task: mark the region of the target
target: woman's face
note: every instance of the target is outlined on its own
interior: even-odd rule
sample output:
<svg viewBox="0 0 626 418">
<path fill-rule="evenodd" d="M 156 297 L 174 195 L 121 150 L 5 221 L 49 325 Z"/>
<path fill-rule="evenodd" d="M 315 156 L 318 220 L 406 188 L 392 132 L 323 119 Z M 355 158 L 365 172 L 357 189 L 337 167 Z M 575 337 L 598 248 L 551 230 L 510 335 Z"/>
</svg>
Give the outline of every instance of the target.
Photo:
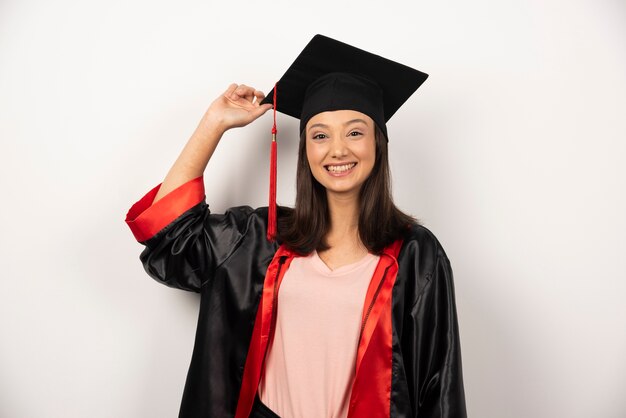
<svg viewBox="0 0 626 418">
<path fill-rule="evenodd" d="M 360 112 L 351 110 L 325 111 L 316 115 L 308 121 L 305 129 L 306 137 L 306 154 L 312 174 L 319 183 L 324 186 L 329 194 L 344 195 L 353 194 L 357 195 L 361 187 L 372 171 L 375 161 L 375 126 L 373 120 L 368 116 Z"/>
</svg>

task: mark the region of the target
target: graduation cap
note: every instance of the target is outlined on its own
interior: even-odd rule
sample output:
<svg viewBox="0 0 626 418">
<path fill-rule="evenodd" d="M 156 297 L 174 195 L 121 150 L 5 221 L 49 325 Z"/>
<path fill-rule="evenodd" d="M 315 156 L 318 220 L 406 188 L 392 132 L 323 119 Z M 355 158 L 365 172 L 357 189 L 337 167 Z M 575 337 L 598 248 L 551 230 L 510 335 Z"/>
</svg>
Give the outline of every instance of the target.
<svg viewBox="0 0 626 418">
<path fill-rule="evenodd" d="M 304 132 L 308 120 L 320 112 L 338 110 L 354 110 L 368 115 L 388 139 L 386 123 L 427 78 L 428 74 L 325 36 L 319 34 L 314 36 L 270 92 L 261 104 L 272 103 L 274 107 L 274 125 L 272 129 L 272 139 L 270 173 L 270 195 L 267 239 L 274 240 L 276 232 L 276 205 L 275 201 L 276 185 L 276 111 L 295 117 L 300 119 L 300 133 Z"/>
</svg>

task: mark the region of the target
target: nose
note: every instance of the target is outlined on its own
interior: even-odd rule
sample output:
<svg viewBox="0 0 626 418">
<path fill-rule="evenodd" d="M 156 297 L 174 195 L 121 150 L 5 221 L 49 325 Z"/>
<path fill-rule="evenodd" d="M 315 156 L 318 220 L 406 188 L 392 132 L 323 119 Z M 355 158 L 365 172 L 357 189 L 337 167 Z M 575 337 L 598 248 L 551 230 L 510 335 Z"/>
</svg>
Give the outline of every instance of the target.
<svg viewBox="0 0 626 418">
<path fill-rule="evenodd" d="M 345 141 L 337 135 L 333 135 L 330 146 L 331 146 L 330 153 L 333 158 L 340 158 L 348 156 L 348 150 L 346 146 Z"/>
</svg>

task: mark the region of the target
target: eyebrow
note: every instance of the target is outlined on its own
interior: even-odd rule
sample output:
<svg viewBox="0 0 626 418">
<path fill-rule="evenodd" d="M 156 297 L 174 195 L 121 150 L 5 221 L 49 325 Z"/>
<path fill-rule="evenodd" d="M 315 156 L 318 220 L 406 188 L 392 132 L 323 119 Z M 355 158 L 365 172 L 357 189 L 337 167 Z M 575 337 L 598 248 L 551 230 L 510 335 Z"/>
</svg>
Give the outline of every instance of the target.
<svg viewBox="0 0 626 418">
<path fill-rule="evenodd" d="M 367 123 L 364 119 L 356 118 L 343 123 L 343 126 L 346 126 L 355 123 L 359 122 L 365 124 L 367 127 Z M 318 127 L 324 128 L 328 128 L 328 125 L 321 123 L 316 123 L 309 127 L 308 130 Z"/>
</svg>

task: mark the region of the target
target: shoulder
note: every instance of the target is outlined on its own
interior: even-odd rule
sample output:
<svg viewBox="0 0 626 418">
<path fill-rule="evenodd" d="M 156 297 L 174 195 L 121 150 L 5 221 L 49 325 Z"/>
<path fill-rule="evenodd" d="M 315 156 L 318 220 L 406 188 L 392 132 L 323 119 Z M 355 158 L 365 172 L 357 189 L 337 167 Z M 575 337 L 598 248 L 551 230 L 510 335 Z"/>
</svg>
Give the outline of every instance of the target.
<svg viewBox="0 0 626 418">
<path fill-rule="evenodd" d="M 407 230 L 404 235 L 402 248 L 398 257 L 399 263 L 409 263 L 421 266 L 420 270 L 432 271 L 439 260 L 448 262 L 447 256 L 441 243 L 433 231 L 421 224 L 412 224 Z"/>
<path fill-rule="evenodd" d="M 230 260 L 229 263 L 242 262 L 241 256 L 248 260 L 252 252 L 256 259 L 270 260 L 278 247 L 277 243 L 267 240 L 267 221 L 268 207 L 262 207 L 254 208 L 247 205 L 229 207 L 223 214 L 211 214 L 210 224 L 206 230 L 215 244 L 216 248 L 220 248 L 224 255 L 223 260 Z"/>
<path fill-rule="evenodd" d="M 247 205 L 232 206 L 225 210 L 224 213 L 211 213 L 211 223 L 217 226 L 224 228 L 229 226 L 233 227 L 243 233 L 251 228 L 257 230 L 265 230 L 267 227 L 267 219 L 268 207 L 262 207 L 254 208 Z"/>
<path fill-rule="evenodd" d="M 228 214 L 235 217 L 239 219 L 248 219 L 261 221 L 265 221 L 265 224 L 267 224 L 268 211 L 268 206 L 263 206 L 254 208 L 248 205 L 242 205 L 238 206 L 234 206 L 227 209 L 224 213 L 224 215 Z M 289 213 L 293 209 L 286 207 L 278 206 L 278 213 L 279 217 L 284 216 Z"/>
<path fill-rule="evenodd" d="M 248 205 L 232 206 L 225 210 L 223 214 L 211 214 L 212 223 L 219 227 L 226 228 L 233 227 L 241 233 L 246 233 L 252 231 L 256 232 L 260 235 L 265 236 L 268 226 L 268 217 L 269 207 L 263 206 L 254 208 Z M 287 221 L 294 209 L 285 206 L 277 206 L 278 221 Z"/>
<path fill-rule="evenodd" d="M 247 222 L 251 220 L 260 220 L 267 219 L 268 207 L 261 207 L 255 208 L 248 205 L 241 205 L 229 207 L 221 212 L 215 212 L 211 210 L 209 205 L 205 205 L 210 209 L 209 212 L 211 216 L 217 219 L 228 219 L 239 222 Z"/>
<path fill-rule="evenodd" d="M 441 255 L 445 256 L 445 252 L 440 241 L 432 230 L 421 224 L 412 224 L 407 230 L 404 236 L 404 245 L 416 245 L 423 249 L 428 249 L 435 253 L 435 255 Z"/>
<path fill-rule="evenodd" d="M 267 208 L 253 208 L 247 205 L 235 206 L 230 207 L 222 211 L 213 212 L 210 207 L 205 201 L 190 210 L 180 218 L 179 227 L 186 228 L 190 221 L 194 223 L 193 228 L 203 228 L 204 233 L 209 237 L 212 237 L 215 243 L 226 243 L 231 244 L 239 241 L 247 237 L 260 236 L 264 236 L 266 228 Z M 195 219 L 201 219 L 203 222 L 195 223 Z"/>
<path fill-rule="evenodd" d="M 250 219 L 248 218 L 257 219 L 261 219 L 267 216 L 268 207 L 262 207 L 254 208 L 250 206 L 246 205 L 232 206 L 225 210 L 224 215 L 233 216 L 238 219 Z"/>
</svg>

